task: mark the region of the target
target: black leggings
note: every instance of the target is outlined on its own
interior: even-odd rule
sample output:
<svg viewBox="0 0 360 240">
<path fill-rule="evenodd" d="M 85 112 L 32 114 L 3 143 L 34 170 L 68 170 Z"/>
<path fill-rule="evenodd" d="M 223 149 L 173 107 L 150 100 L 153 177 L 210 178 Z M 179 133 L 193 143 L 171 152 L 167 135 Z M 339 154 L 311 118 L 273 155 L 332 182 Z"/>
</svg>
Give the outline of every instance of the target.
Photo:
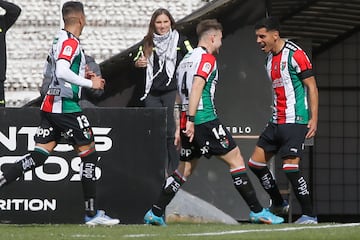
<svg viewBox="0 0 360 240">
<path fill-rule="evenodd" d="M 164 92 L 163 94 L 152 95 L 151 93 L 146 97 L 145 102 L 145 107 L 167 107 L 167 146 L 168 164 L 167 168 L 169 173 L 171 173 L 177 168 L 179 159 L 179 154 L 176 149 L 174 145 L 175 123 L 174 116 L 174 109 L 176 93 L 176 90 L 168 92 Z"/>
</svg>

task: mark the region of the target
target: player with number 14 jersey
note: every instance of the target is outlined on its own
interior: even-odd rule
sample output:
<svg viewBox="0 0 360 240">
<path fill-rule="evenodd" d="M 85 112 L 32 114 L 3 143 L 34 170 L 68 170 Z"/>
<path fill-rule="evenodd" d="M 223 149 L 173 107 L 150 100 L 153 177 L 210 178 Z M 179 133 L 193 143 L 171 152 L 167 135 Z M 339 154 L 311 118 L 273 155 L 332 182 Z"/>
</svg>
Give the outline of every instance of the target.
<svg viewBox="0 0 360 240">
<path fill-rule="evenodd" d="M 214 104 L 214 99 L 215 89 L 218 79 L 218 75 L 216 59 L 212 54 L 207 53 L 206 49 L 199 47 L 186 55 L 180 64 L 177 71 L 178 77 L 177 75 L 179 93 L 183 107 L 182 110 L 182 117 L 186 117 L 189 101 L 189 96 L 194 76 L 198 76 L 203 78 L 206 82 L 198 107 L 197 112 L 195 116 L 195 124 L 201 124 L 213 120 L 217 118 L 216 112 Z"/>
</svg>

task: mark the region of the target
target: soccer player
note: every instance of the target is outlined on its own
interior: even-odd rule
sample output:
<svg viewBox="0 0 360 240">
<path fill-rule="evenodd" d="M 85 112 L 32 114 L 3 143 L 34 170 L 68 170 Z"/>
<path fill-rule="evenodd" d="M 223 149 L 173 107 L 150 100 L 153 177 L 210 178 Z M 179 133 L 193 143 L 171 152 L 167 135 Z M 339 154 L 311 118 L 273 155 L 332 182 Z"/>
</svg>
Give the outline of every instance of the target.
<svg viewBox="0 0 360 240">
<path fill-rule="evenodd" d="M 271 81 L 272 81 L 274 101 L 272 118 L 261 135 L 248 164 L 272 199 L 272 209 L 274 213 L 281 214 L 287 214 L 289 205 L 282 197 L 274 179 L 266 164 L 275 154 L 279 154 L 283 162 L 283 169 L 293 188 L 296 196 L 301 205 L 303 215 L 294 223 L 303 224 L 314 224 L 318 223 L 317 218 L 314 212 L 307 183 L 301 174 L 299 168 L 299 163 L 303 151 L 305 138 L 309 138 L 314 137 L 317 129 L 318 115 L 318 92 L 310 61 L 305 52 L 293 42 L 285 40 L 280 37 L 280 25 L 277 19 L 271 17 L 260 20 L 255 26 L 256 38 L 261 50 L 268 54 L 266 58 L 266 70 Z M 309 96 L 310 105 L 307 100 Z M 310 116 L 308 106 L 310 107 Z"/>
<path fill-rule="evenodd" d="M 80 45 L 79 38 L 86 23 L 83 5 L 81 2 L 70 1 L 65 3 L 62 8 L 62 14 L 64 22 L 64 29 L 60 30 L 54 39 L 53 43 L 48 56 L 48 63 L 51 67 L 51 82 L 47 93 L 41 105 L 41 122 L 34 139 L 36 144 L 34 150 L 24 156 L 5 170 L 0 178 L 0 187 L 11 183 L 26 172 L 44 164 L 45 161 L 56 146 L 58 140 L 63 137 L 71 144 L 78 153 L 82 161 L 81 166 L 81 179 L 85 204 L 85 223 L 89 225 L 111 225 L 118 224 L 119 220 L 108 217 L 103 210 L 97 210 L 96 205 L 96 178 L 95 173 L 98 157 L 95 147 L 94 138 L 91 126 L 87 118 L 83 113 L 78 103 L 80 97 L 81 87 L 100 89 L 104 88 L 105 80 L 93 73 L 85 71 L 85 57 L 82 49 Z"/>
<path fill-rule="evenodd" d="M 246 202 L 251 210 L 250 215 L 250 221 L 257 223 L 279 224 L 283 222 L 283 218 L 273 215 L 269 210 L 262 207 L 257 199 L 255 191 L 246 172 L 245 165 L 239 149 L 228 131 L 221 123 L 216 114 L 214 103 L 214 97 L 215 89 L 218 79 L 218 72 L 216 60 L 214 55 L 218 53 L 222 43 L 222 26 L 216 19 L 202 20 L 197 26 L 197 34 L 199 39 L 198 47 L 186 55 L 180 63 L 177 70 L 178 78 L 178 88 L 181 99 L 181 114 L 180 119 L 181 149 L 180 162 L 178 167 L 171 176 L 167 178 L 160 196 L 158 200 L 146 214 L 144 220 L 146 224 L 159 225 L 165 226 L 164 213 L 166 207 L 186 180 L 194 170 L 198 162 L 199 158 L 203 155 L 208 158 L 213 154 L 223 161 L 229 166 L 231 176 L 235 187 Z"/>
</svg>

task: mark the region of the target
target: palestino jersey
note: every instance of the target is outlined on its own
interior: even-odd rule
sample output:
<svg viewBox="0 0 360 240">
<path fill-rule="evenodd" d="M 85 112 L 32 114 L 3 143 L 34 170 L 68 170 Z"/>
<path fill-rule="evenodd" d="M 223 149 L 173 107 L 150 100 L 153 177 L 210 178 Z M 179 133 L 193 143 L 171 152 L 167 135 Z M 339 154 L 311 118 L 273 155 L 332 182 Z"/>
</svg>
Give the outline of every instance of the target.
<svg viewBox="0 0 360 240">
<path fill-rule="evenodd" d="M 195 117 L 195 124 L 201 124 L 213 120 L 217 118 L 214 102 L 215 87 L 217 83 L 218 79 L 218 71 L 217 67 L 216 58 L 211 54 L 207 53 L 206 48 L 198 47 L 184 56 L 177 69 L 178 88 L 179 92 L 182 102 L 183 109 L 182 110 L 182 120 L 188 112 L 188 108 L 190 93 L 192 86 L 194 76 L 198 76 L 203 78 L 206 83 L 203 90 L 199 103 Z M 186 121 L 181 121 L 181 123 L 186 123 Z"/>
<path fill-rule="evenodd" d="M 84 77 L 86 64 L 85 57 L 81 48 L 79 40 L 73 35 L 71 33 L 64 30 L 60 30 L 54 39 L 49 54 L 45 68 L 45 72 L 48 69 L 46 74 L 51 74 L 51 81 L 49 88 L 41 106 L 42 111 L 54 113 L 65 113 L 82 112 L 78 102 L 80 98 L 81 90 L 81 86 L 69 82 L 57 77 L 55 73 L 56 69 L 56 60 L 63 59 L 69 61 L 71 71 L 80 76 Z"/>
<path fill-rule="evenodd" d="M 270 52 L 266 59 L 266 68 L 268 75 L 272 82 L 274 103 L 271 122 L 278 124 L 292 123 L 307 124 L 309 119 L 309 115 L 307 99 L 307 90 L 302 81 L 307 78 L 313 76 L 312 67 L 311 63 L 305 52 L 297 45 L 290 41 L 285 41 L 285 44 L 281 52 L 275 55 Z"/>
</svg>

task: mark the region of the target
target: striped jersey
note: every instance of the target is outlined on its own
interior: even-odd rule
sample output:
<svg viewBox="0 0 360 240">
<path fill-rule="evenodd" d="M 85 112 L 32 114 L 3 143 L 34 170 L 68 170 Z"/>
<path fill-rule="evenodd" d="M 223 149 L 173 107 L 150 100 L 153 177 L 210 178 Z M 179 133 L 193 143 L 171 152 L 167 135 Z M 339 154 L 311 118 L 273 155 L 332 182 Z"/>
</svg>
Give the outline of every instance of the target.
<svg viewBox="0 0 360 240">
<path fill-rule="evenodd" d="M 178 88 L 179 92 L 182 102 L 183 107 L 183 111 L 188 111 L 189 98 L 194 76 L 199 76 L 203 78 L 206 83 L 203 90 L 197 110 L 195 117 L 195 124 L 201 124 L 213 120 L 217 118 L 216 112 L 214 104 L 214 100 L 215 88 L 218 81 L 218 72 L 216 60 L 215 56 L 211 54 L 207 53 L 205 49 L 201 47 L 197 47 L 192 51 L 185 55 L 185 56 L 180 63 L 177 69 Z"/>
<path fill-rule="evenodd" d="M 81 86 L 76 85 L 59 78 L 58 79 L 55 73 L 56 69 L 56 61 L 60 59 L 64 59 L 70 62 L 71 70 L 76 74 L 84 77 L 86 62 L 79 40 L 72 34 L 64 30 L 60 30 L 53 41 L 52 47 L 50 50 L 45 69 L 48 69 L 46 74 L 51 74 L 51 81 L 49 88 L 41 106 L 42 111 L 54 113 L 65 113 L 82 112 L 78 102 L 80 98 L 81 90 Z"/>
<path fill-rule="evenodd" d="M 266 68 L 268 75 L 272 82 L 274 100 L 273 113 L 271 121 L 278 124 L 292 123 L 307 124 L 309 119 L 309 115 L 307 99 L 307 90 L 302 81 L 307 78 L 313 76 L 312 67 L 311 63 L 305 52 L 297 45 L 290 41 L 286 41 L 284 46 L 281 52 L 275 55 L 270 52 L 266 59 Z"/>
</svg>

